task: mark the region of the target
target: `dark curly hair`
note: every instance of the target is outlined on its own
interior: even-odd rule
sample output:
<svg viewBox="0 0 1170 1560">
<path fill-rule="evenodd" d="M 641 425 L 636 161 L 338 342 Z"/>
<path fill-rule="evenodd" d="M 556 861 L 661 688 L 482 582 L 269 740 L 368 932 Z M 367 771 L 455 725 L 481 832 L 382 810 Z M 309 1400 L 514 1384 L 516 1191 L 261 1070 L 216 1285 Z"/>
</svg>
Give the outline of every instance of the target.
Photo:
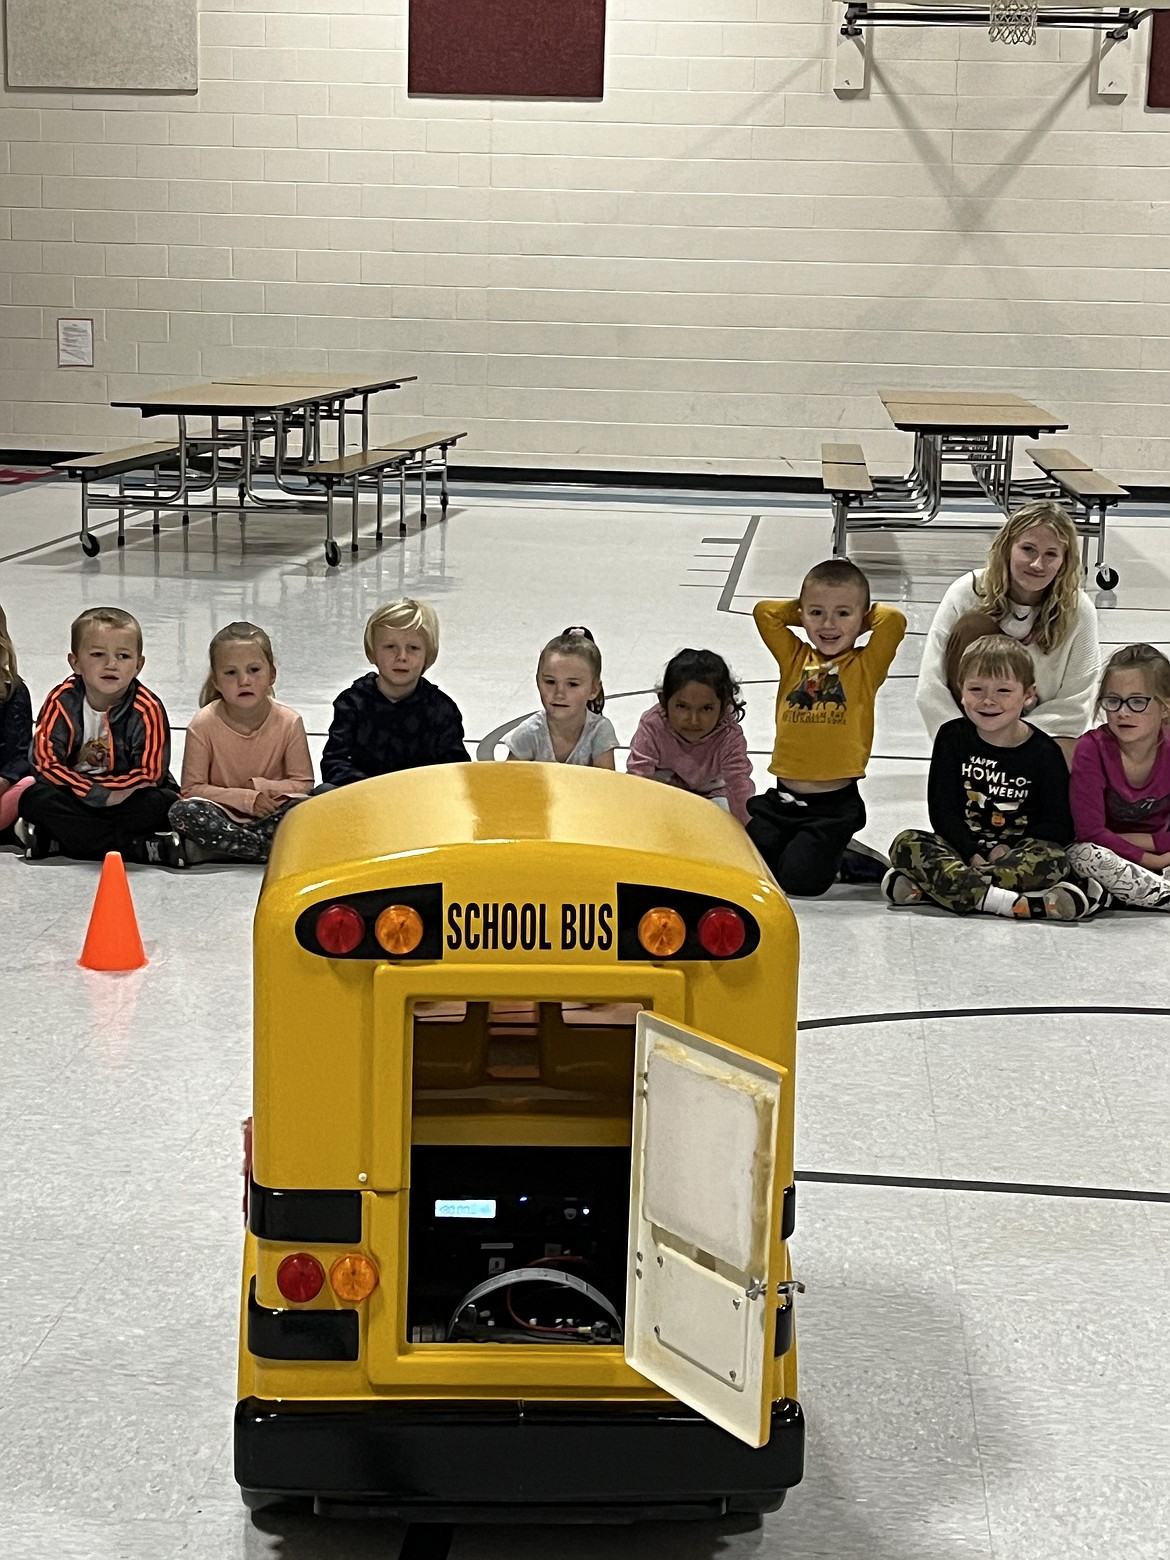
<svg viewBox="0 0 1170 1560">
<path fill-rule="evenodd" d="M 720 702 L 721 712 L 726 713 L 729 708 L 735 720 L 742 721 L 746 706 L 740 695 L 740 689 L 724 659 L 716 653 L 705 649 L 686 648 L 679 651 L 667 664 L 657 695 L 664 710 L 672 697 L 687 684 L 693 682 L 710 688 Z"/>
</svg>

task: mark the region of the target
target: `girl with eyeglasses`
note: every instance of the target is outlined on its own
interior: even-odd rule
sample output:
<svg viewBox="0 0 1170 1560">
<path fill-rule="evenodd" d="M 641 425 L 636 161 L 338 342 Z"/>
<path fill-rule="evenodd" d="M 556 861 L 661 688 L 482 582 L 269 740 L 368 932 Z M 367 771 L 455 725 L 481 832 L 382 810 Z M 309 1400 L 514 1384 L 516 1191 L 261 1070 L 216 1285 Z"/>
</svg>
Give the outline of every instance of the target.
<svg viewBox="0 0 1170 1560">
<path fill-rule="evenodd" d="M 1077 874 L 1098 882 L 1119 904 L 1140 909 L 1170 910 L 1170 741 L 1166 736 L 1170 715 L 1170 661 L 1152 645 L 1136 643 L 1115 652 L 1105 669 L 1096 703 L 1106 722 L 1080 737 L 1073 758 L 1070 794 L 1077 841 L 1067 853 Z"/>
</svg>

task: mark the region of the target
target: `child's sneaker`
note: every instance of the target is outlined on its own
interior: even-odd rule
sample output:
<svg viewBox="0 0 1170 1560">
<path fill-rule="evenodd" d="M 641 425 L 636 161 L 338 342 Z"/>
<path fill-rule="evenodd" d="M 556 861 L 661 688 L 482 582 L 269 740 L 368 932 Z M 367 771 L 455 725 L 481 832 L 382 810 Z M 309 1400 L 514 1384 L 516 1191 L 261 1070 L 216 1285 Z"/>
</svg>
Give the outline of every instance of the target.
<svg viewBox="0 0 1170 1560">
<path fill-rule="evenodd" d="M 854 839 L 843 854 L 837 876 L 840 883 L 848 885 L 880 885 L 889 869 L 889 862 L 870 847 Z"/>
<path fill-rule="evenodd" d="M 1047 890 L 1020 895 L 1012 913 L 1019 918 L 1044 918 L 1065 921 L 1074 921 L 1086 917 L 1090 912 L 1089 898 L 1085 891 L 1074 883 L 1064 881 Z"/>
<path fill-rule="evenodd" d="M 882 879 L 881 886 L 882 893 L 890 904 L 895 907 L 905 907 L 923 903 L 923 893 L 910 878 L 896 869 L 891 868 Z"/>
<path fill-rule="evenodd" d="M 143 840 L 143 861 L 148 864 L 154 864 L 178 869 L 185 868 L 187 864 L 183 842 L 175 832 L 162 832 Z"/>
<path fill-rule="evenodd" d="M 26 818 L 18 817 L 14 825 L 14 832 L 18 841 L 24 848 L 24 856 L 27 861 L 43 859 L 50 854 L 52 847 L 52 839 L 46 832 Z"/>
<path fill-rule="evenodd" d="M 1086 896 L 1088 903 L 1087 916 L 1092 916 L 1113 907 L 1115 901 L 1112 894 L 1101 884 L 1092 878 L 1081 880 L 1080 886 Z M 1170 908 L 1170 892 L 1166 894 L 1167 908 Z"/>
</svg>

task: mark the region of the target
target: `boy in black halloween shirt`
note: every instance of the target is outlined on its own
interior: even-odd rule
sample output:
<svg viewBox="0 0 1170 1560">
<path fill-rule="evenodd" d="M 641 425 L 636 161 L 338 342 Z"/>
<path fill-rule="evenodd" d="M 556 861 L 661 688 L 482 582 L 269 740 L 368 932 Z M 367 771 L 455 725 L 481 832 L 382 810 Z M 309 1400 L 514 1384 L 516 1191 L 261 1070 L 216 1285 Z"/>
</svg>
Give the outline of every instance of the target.
<svg viewBox="0 0 1170 1560">
<path fill-rule="evenodd" d="M 964 716 L 941 727 L 935 739 L 928 780 L 928 807 L 933 832 L 906 830 L 890 846 L 891 867 L 882 890 L 895 907 L 931 902 L 960 914 L 980 912 L 1015 918 L 1078 919 L 1101 905 L 1074 882 L 1065 849 L 1073 839 L 1066 761 L 1054 740 L 1021 718 L 1035 696 L 1033 665 L 1028 650 L 1004 634 L 977 639 L 964 654 L 959 670 Z"/>
</svg>

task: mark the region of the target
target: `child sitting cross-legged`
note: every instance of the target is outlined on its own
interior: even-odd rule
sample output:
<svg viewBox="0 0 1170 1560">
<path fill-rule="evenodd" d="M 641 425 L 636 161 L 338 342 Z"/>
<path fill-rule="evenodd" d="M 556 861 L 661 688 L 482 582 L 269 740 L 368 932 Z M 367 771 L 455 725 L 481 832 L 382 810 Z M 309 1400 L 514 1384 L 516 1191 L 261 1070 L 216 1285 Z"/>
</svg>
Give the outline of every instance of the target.
<svg viewBox="0 0 1170 1560">
<path fill-rule="evenodd" d="M 617 737 L 611 722 L 603 715 L 604 691 L 601 680 L 602 657 L 588 627 L 569 627 L 545 645 L 538 659 L 536 681 L 542 709 L 525 719 L 502 739 L 509 750 L 509 761 L 552 762 L 613 770 Z"/>
<path fill-rule="evenodd" d="M 119 852 L 127 859 L 170 866 L 186 865 L 168 821 L 169 808 L 177 799 L 177 786 L 169 773 L 170 729 L 163 702 L 137 679 L 144 662 L 140 624 L 127 611 L 109 606 L 84 610 L 72 625 L 69 661 L 72 675 L 50 692 L 38 717 L 31 751 L 36 783 L 21 794 L 16 832 L 30 861 L 48 855 L 55 845 L 63 855 L 100 861 L 107 852 Z"/>
<path fill-rule="evenodd" d="M 1170 911 L 1170 711 L 1170 663 L 1160 651 L 1146 643 L 1118 649 L 1106 666 L 1097 702 L 1106 722 L 1081 736 L 1075 748 L 1070 791 L 1077 843 L 1070 848 L 1069 857 L 1079 874 L 1100 884 L 1119 903 L 1131 908 Z"/>
<path fill-rule="evenodd" d="M 679 651 L 666 666 L 656 702 L 642 716 L 631 743 L 626 766 L 628 773 L 656 780 L 713 800 L 745 824 L 748 820 L 747 803 L 754 793 L 751 762 L 741 724 L 745 705 L 725 660 L 713 651 L 689 648 Z"/>
<path fill-rule="evenodd" d="M 182 798 L 170 809 L 170 825 L 181 838 L 187 863 L 208 860 L 267 861 L 277 826 L 290 807 L 309 793 L 313 782 L 312 764 L 301 716 L 271 697 L 277 671 L 268 634 L 252 623 L 235 621 L 216 633 L 209 646 L 210 672 L 201 692 L 200 709 L 188 726 L 182 766 Z"/>
<path fill-rule="evenodd" d="M 422 674 L 434 664 L 439 650 L 439 623 L 431 605 L 406 598 L 376 608 L 366 623 L 363 650 L 376 671 L 363 675 L 337 697 L 321 763 L 322 791 L 381 775 L 434 764 L 467 761 L 462 718 L 456 703 Z"/>
<path fill-rule="evenodd" d="M 16 652 L 8 632 L 4 611 L 0 607 L 0 837 L 8 835 L 17 817 L 20 797 L 33 783 L 32 767 L 28 756 L 32 737 L 31 701 L 28 689 L 18 674 Z"/>
<path fill-rule="evenodd" d="M 933 832 L 909 830 L 899 834 L 890 847 L 891 869 L 881 885 L 888 901 L 896 907 L 932 903 L 959 914 L 984 913 L 1024 919 L 1041 917 L 1071 921 L 1102 907 L 1103 896 L 1095 884 L 1088 893 L 1072 881 L 1066 848 L 1074 838 L 1065 759 L 1055 741 L 1022 718 L 1037 695 L 1030 652 L 1006 635 L 976 639 L 964 653 L 957 672 L 963 716 L 943 725 L 936 735 L 928 777 L 928 809 Z"/>
</svg>

